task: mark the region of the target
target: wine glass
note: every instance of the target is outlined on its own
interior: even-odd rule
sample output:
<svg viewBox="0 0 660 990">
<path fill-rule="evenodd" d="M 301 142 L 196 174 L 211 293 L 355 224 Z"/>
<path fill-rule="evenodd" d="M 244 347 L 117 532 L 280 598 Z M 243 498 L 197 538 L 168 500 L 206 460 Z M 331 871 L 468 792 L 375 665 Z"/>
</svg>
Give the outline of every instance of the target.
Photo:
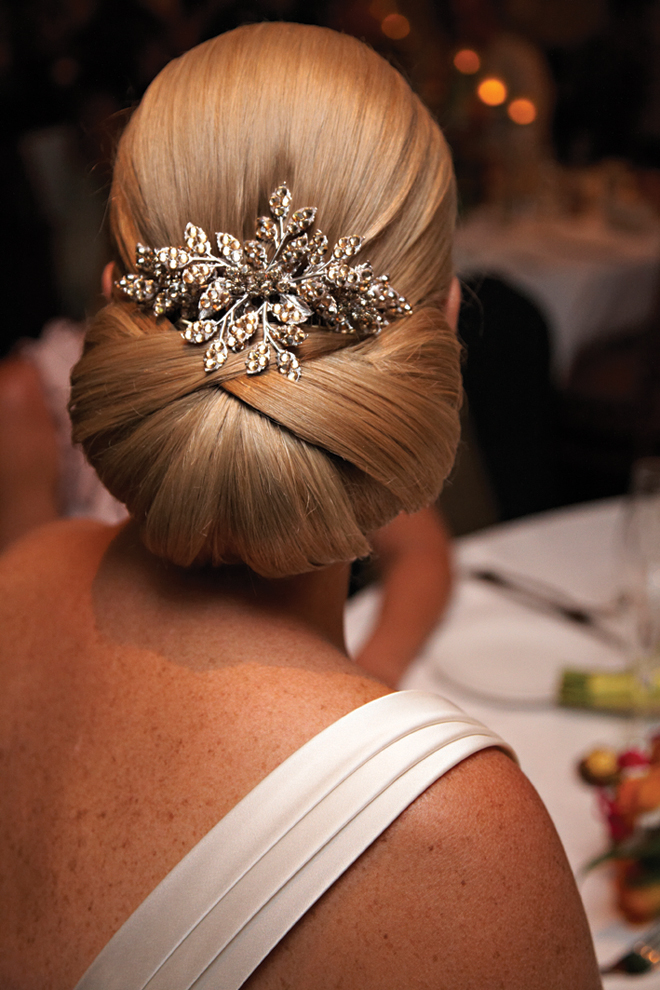
<svg viewBox="0 0 660 990">
<path fill-rule="evenodd" d="M 660 666 L 660 457 L 647 457 L 637 461 L 633 466 L 630 491 L 624 512 L 623 541 L 623 577 L 626 597 L 629 605 L 630 627 L 629 631 L 631 666 L 635 686 L 638 729 L 642 729 L 642 723 L 651 721 L 653 694 L 656 687 L 656 674 Z"/>
</svg>

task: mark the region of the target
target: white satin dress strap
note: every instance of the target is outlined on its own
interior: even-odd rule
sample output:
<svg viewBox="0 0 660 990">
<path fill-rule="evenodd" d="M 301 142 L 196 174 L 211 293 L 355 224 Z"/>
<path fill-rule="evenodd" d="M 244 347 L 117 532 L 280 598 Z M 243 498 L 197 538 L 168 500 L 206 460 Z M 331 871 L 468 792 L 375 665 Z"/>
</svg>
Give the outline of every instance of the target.
<svg viewBox="0 0 660 990">
<path fill-rule="evenodd" d="M 74 990 L 237 990 L 302 915 L 416 797 L 450 768 L 482 748 L 497 746 L 514 756 L 501 738 L 442 697 L 419 691 L 406 691 L 383 696 L 346 715 L 310 740 L 256 786 L 180 862 L 133 913 L 93 962 Z"/>
</svg>

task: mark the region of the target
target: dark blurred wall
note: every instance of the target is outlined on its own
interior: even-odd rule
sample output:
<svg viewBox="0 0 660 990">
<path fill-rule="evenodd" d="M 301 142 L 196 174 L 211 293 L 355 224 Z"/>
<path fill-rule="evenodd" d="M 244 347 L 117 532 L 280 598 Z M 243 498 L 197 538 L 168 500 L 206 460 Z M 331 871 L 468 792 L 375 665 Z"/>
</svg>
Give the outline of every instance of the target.
<svg viewBox="0 0 660 990">
<path fill-rule="evenodd" d="M 113 149 L 125 119 L 155 75 L 170 60 L 201 41 L 239 25 L 267 18 L 323 24 L 326 4 L 283 0 L 82 0 L 3 0 L 0 4 L 0 216 L 3 233 L 0 250 L 0 286 L 5 310 L 0 337 L 0 355 L 5 354 L 21 336 L 37 336 L 48 319 L 62 314 L 79 320 L 98 303 L 97 285 L 108 251 L 103 222 Z"/>
</svg>

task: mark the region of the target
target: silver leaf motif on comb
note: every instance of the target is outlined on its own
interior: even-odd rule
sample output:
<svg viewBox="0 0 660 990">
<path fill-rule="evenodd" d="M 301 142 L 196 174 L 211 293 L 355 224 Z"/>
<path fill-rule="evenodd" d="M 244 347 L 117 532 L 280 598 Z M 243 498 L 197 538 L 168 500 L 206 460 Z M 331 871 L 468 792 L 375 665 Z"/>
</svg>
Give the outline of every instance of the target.
<svg viewBox="0 0 660 990">
<path fill-rule="evenodd" d="M 228 233 L 215 233 L 216 253 L 205 231 L 189 222 L 186 227 L 183 246 L 154 248 L 136 244 L 136 274 L 128 274 L 114 283 L 118 290 L 157 317 L 167 315 L 176 325 L 185 341 L 194 345 L 206 344 L 203 367 L 208 374 L 223 366 L 230 351 L 247 351 L 245 363 L 248 375 L 265 372 L 274 360 L 279 372 L 293 382 L 301 375 L 300 363 L 292 350 L 302 343 L 311 327 L 361 337 L 377 334 L 392 320 L 413 313 L 410 304 L 392 288 L 387 275 L 375 275 L 369 261 L 353 266 L 350 261 L 361 250 L 362 239 L 354 235 L 340 238 L 329 253 L 328 239 L 318 230 L 311 234 L 317 210 L 309 206 L 289 214 L 292 197 L 284 183 L 269 198 L 270 215 L 257 218 L 255 238 L 242 243 Z"/>
</svg>

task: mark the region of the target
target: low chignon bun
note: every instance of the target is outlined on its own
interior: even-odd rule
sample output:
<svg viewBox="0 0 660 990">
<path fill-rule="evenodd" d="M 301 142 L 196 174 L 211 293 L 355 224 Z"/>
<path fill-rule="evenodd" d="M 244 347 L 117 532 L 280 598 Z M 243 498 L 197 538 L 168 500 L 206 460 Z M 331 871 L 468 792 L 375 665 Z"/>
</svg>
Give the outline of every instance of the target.
<svg viewBox="0 0 660 990">
<path fill-rule="evenodd" d="M 234 355 L 214 374 L 203 372 L 203 349 L 185 343 L 166 318 L 157 319 L 117 296 L 90 323 L 83 355 L 72 373 L 72 431 L 103 482 L 140 523 L 143 540 L 151 551 L 180 565 L 242 561 L 265 577 L 281 577 L 369 553 L 368 535 L 402 510 L 415 511 L 435 499 L 452 465 L 458 438 L 460 397 L 459 346 L 442 313 L 452 274 L 450 251 L 455 202 L 450 156 L 440 131 L 401 77 L 381 58 L 353 38 L 302 25 L 262 24 L 238 29 L 202 45 L 167 66 L 150 87 L 119 145 L 111 196 L 111 222 L 121 268 L 133 272 L 137 240 L 154 247 L 181 243 L 186 222 L 249 239 L 273 189 L 285 180 L 294 195 L 293 207 L 318 206 L 317 224 L 331 240 L 358 233 L 365 243 L 358 260 L 369 259 L 414 306 L 413 315 L 392 323 L 379 335 L 361 341 L 315 329 L 298 351 L 303 374 L 296 384 L 273 371 L 248 377 L 243 354 Z"/>
</svg>

